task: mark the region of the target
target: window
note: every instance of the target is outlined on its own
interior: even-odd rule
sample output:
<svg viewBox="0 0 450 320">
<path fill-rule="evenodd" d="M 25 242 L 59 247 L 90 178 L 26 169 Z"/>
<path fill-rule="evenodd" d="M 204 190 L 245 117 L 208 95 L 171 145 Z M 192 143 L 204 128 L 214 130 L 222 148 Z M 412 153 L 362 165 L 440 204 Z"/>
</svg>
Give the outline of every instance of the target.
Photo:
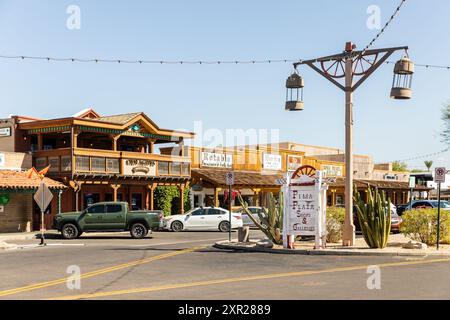
<svg viewBox="0 0 450 320">
<path fill-rule="evenodd" d="M 61 159 L 61 171 L 66 172 L 67 172 L 72 170 L 71 163 L 71 157 L 69 156 L 62 156 Z"/>
<path fill-rule="evenodd" d="M 89 158 L 90 157 L 85 157 L 80 156 L 76 157 L 76 170 L 79 171 L 90 171 Z"/>
<path fill-rule="evenodd" d="M 106 159 L 106 161 L 107 171 L 111 173 L 119 173 L 119 160 L 117 159 Z"/>
<path fill-rule="evenodd" d="M 92 171 L 100 172 L 104 172 L 107 170 L 105 169 L 106 161 L 105 163 L 106 159 L 105 158 L 101 158 L 93 157 L 91 159 Z"/>
<path fill-rule="evenodd" d="M 171 174 L 173 174 L 180 175 L 181 173 L 181 163 L 179 163 L 173 162 L 175 163 L 171 163 Z"/>
<path fill-rule="evenodd" d="M 159 161 L 158 164 L 158 171 L 159 175 L 168 175 L 169 173 L 169 164 L 170 163 L 166 162 Z"/>
<path fill-rule="evenodd" d="M 111 205 L 106 205 L 106 212 L 109 213 L 121 213 L 122 211 L 122 206 L 118 204 L 109 204 Z"/>
<path fill-rule="evenodd" d="M 191 214 L 194 216 L 198 216 L 205 215 L 204 209 L 196 209 L 198 210 L 194 210 Z"/>
<path fill-rule="evenodd" d="M 100 214 L 105 213 L 105 205 L 101 204 L 102 205 L 93 205 L 87 209 L 87 213 L 94 214 Z"/>
<path fill-rule="evenodd" d="M 183 163 L 182 166 L 182 175 L 189 175 L 190 173 L 190 164 L 188 163 Z"/>
<path fill-rule="evenodd" d="M 59 157 L 49 157 L 48 160 L 50 166 L 49 171 L 52 172 L 59 172 L 60 161 Z"/>
<path fill-rule="evenodd" d="M 47 165 L 47 160 L 44 156 L 43 158 L 36 158 L 35 161 L 35 166 L 37 170 L 39 170 L 44 169 Z"/>
<path fill-rule="evenodd" d="M 224 212 L 220 210 L 216 209 L 208 209 L 207 214 L 210 215 L 220 215 L 224 214 Z"/>
</svg>

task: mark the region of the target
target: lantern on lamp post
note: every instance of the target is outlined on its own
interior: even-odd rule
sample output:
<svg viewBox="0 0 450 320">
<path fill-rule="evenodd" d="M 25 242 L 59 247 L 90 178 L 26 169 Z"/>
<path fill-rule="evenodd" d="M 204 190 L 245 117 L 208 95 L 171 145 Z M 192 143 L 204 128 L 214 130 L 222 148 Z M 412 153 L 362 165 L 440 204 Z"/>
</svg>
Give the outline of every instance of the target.
<svg viewBox="0 0 450 320">
<path fill-rule="evenodd" d="M 412 95 L 412 91 L 411 87 L 412 83 L 412 79 L 414 72 L 414 63 L 406 56 L 396 62 L 394 69 L 394 74 L 393 83 L 391 91 L 391 98 L 401 100 L 411 99 Z"/>
<path fill-rule="evenodd" d="M 292 111 L 300 111 L 304 109 L 303 96 L 304 81 L 302 77 L 295 71 L 286 81 L 286 101 L 285 110 Z"/>
</svg>

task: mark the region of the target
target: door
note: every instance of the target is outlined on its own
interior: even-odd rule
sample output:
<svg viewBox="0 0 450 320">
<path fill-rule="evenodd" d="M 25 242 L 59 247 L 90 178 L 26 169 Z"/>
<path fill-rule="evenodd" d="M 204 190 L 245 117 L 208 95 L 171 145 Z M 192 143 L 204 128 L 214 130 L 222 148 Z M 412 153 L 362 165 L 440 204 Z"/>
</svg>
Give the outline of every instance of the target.
<svg viewBox="0 0 450 320">
<path fill-rule="evenodd" d="M 106 212 L 106 209 L 104 204 L 96 204 L 91 206 L 85 211 L 82 223 L 83 223 L 83 229 L 88 231 L 91 230 L 101 230 L 105 229 L 103 220 L 104 220 Z"/>
<path fill-rule="evenodd" d="M 224 211 L 217 209 L 209 208 L 211 209 L 207 209 L 207 213 L 205 221 L 205 227 L 209 229 L 214 229 L 214 230 L 218 229 L 219 223 L 224 220 L 228 220 L 228 217 Z"/>
<path fill-rule="evenodd" d="M 190 230 L 199 229 L 204 229 L 206 225 L 205 221 L 206 217 L 206 209 L 201 209 L 201 208 L 193 211 L 188 215 L 186 216 L 185 221 L 185 225 L 186 229 L 192 229 Z"/>
<path fill-rule="evenodd" d="M 131 206 L 130 206 L 132 211 L 135 210 L 142 210 L 143 206 L 142 205 L 142 194 L 140 193 L 133 193 L 132 196 L 131 202 Z"/>
<path fill-rule="evenodd" d="M 125 229 L 126 221 L 126 214 L 124 206 L 121 204 L 106 204 L 106 214 L 104 215 L 103 222 L 104 226 L 109 230 L 123 230 Z"/>
</svg>

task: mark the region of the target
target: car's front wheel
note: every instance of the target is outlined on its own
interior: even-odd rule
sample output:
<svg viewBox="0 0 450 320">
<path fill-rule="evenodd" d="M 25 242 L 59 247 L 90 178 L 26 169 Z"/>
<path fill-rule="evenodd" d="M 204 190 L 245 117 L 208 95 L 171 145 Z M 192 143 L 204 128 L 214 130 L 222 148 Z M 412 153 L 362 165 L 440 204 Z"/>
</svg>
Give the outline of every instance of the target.
<svg viewBox="0 0 450 320">
<path fill-rule="evenodd" d="M 179 232 L 183 230 L 183 226 L 182 222 L 178 221 L 173 221 L 175 222 L 172 222 L 171 226 L 171 230 L 175 232 Z"/>
<path fill-rule="evenodd" d="M 136 223 L 131 226 L 130 233 L 133 239 L 142 239 L 146 237 L 148 233 L 148 230 L 146 226 L 141 223 Z"/>
<path fill-rule="evenodd" d="M 222 232 L 229 232 L 230 228 L 230 223 L 228 221 L 224 221 L 219 224 L 219 230 Z"/>
<path fill-rule="evenodd" d="M 61 233 L 64 239 L 75 239 L 79 237 L 80 235 L 80 233 L 76 225 L 69 223 L 63 226 L 61 230 Z"/>
</svg>

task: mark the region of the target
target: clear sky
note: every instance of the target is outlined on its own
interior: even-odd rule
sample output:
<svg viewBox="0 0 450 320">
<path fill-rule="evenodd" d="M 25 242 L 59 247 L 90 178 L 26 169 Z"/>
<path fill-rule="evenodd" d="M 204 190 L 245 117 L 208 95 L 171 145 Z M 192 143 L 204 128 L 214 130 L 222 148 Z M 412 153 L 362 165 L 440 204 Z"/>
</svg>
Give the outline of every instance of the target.
<svg viewBox="0 0 450 320">
<path fill-rule="evenodd" d="M 23 55 L 164 60 L 229 60 L 297 58 L 310 58 L 341 52 L 346 41 L 354 41 L 361 50 L 377 32 L 366 27 L 369 5 L 379 5 L 384 24 L 400 1 L 394 0 L 300 1 L 226 0 L 155 1 L 59 0 L 0 0 L 0 54 Z M 88 106 L 105 115 L 129 112 L 144 111 L 163 128 L 194 130 L 194 121 L 202 121 L 203 129 L 279 129 L 280 140 L 344 148 L 344 93 L 307 68 L 299 69 L 305 79 L 305 111 L 298 113 L 284 112 L 285 80 L 292 70 L 291 64 L 251 65 L 150 65 L 51 63 L 44 61 L 22 61 L 0 60 L 0 115 L 20 114 L 48 118 L 69 116 Z M 355 93 L 355 152 L 372 155 L 377 162 L 399 160 L 436 152 L 445 149 L 439 138 L 441 106 L 450 100 L 450 70 L 435 70 L 418 68 L 413 81 L 414 97 L 411 101 L 394 101 L 389 99 L 393 66 L 385 65 Z M 376 47 L 410 45 L 410 57 L 417 63 L 450 65 L 450 42 L 447 37 L 450 30 L 450 2 L 446 0 L 408 0 L 398 17 L 376 43 Z M 81 30 L 70 30 L 66 27 L 67 7 L 74 4 L 81 8 Z M 429 158 L 450 167 L 450 153 Z M 422 159 L 409 162 L 411 168 L 424 167 Z M 399 53 L 390 60 L 401 58 Z"/>
</svg>

